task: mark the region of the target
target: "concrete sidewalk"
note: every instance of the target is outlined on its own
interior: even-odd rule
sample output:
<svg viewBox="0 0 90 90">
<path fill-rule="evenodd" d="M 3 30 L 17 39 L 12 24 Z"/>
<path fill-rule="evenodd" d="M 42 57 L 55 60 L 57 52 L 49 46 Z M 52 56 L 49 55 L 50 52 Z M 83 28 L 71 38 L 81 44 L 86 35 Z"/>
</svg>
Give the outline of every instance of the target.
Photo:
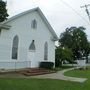
<svg viewBox="0 0 90 90">
<path fill-rule="evenodd" d="M 86 78 L 80 78 L 72 77 L 64 76 L 64 73 L 71 70 L 74 70 L 74 68 L 70 68 L 72 69 L 67 69 L 60 71 L 59 71 L 56 73 L 50 74 L 40 75 L 36 76 L 32 76 L 32 78 L 40 78 L 45 79 L 46 78 L 53 79 L 57 79 L 71 81 L 78 82 L 82 83 L 86 81 L 88 79 Z"/>
</svg>

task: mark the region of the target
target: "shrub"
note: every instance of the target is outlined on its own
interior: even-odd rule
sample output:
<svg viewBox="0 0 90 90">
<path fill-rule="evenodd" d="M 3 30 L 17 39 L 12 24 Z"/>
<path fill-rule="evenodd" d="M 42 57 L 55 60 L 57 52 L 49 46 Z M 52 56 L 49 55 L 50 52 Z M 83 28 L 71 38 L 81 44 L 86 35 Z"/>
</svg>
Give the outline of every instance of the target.
<svg viewBox="0 0 90 90">
<path fill-rule="evenodd" d="M 54 65 L 54 63 L 52 62 L 40 62 L 40 66 L 39 67 L 41 68 L 52 69 Z"/>
</svg>

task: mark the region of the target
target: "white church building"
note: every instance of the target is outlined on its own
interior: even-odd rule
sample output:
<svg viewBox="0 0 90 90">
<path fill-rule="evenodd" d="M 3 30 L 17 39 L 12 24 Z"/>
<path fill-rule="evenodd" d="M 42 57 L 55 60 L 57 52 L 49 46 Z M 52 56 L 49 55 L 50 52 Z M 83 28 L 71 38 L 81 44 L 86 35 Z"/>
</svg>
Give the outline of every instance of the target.
<svg viewBox="0 0 90 90">
<path fill-rule="evenodd" d="M 39 63 L 43 61 L 48 62 L 54 62 L 55 64 L 55 41 L 59 40 L 53 29 L 41 11 L 38 7 L 33 9 L 32 9 L 25 12 L 19 14 L 7 20 L 0 24 L 0 69 L 10 69 L 27 68 L 32 68 L 39 67 Z"/>
</svg>

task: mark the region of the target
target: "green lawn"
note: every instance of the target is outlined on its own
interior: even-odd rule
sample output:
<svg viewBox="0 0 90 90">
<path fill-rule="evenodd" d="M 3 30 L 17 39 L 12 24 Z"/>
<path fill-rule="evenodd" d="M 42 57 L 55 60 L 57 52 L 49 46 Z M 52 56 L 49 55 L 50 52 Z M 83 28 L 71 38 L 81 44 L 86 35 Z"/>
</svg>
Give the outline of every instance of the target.
<svg viewBox="0 0 90 90">
<path fill-rule="evenodd" d="M 1 78 L 0 81 L 0 90 L 82 90 L 84 86 L 83 85 L 83 84 L 73 82 L 58 80 L 44 79 L 29 79 L 15 78 Z M 77 89 L 78 88 L 80 89 Z"/>
<path fill-rule="evenodd" d="M 84 88 L 81 89 L 85 90 L 90 90 L 90 68 L 87 70 L 78 70 L 80 69 L 76 70 L 73 70 L 65 73 L 66 76 L 79 77 L 83 78 L 87 78 L 88 80 L 82 84 L 83 86 L 82 87 Z M 80 89 L 82 88 L 77 88 L 77 90 L 82 90 Z"/>
<path fill-rule="evenodd" d="M 89 79 L 85 82 L 83 83 L 74 82 L 59 80 L 45 79 L 41 79 L 27 78 L 18 78 L 20 77 L 16 78 L 12 78 L 8 77 L 10 78 L 6 77 L 0 78 L 0 90 L 90 90 L 90 70 L 72 70 L 74 71 L 70 71 L 64 74 L 69 76 L 84 77 Z"/>
</svg>

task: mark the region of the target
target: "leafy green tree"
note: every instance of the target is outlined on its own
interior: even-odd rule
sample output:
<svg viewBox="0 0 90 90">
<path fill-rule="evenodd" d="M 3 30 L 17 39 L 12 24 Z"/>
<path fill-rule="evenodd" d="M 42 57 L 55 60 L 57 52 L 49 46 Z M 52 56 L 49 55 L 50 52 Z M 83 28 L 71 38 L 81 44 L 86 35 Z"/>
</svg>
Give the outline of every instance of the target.
<svg viewBox="0 0 90 90">
<path fill-rule="evenodd" d="M 8 18 L 6 17 L 10 16 L 7 14 L 6 3 L 7 2 L 3 2 L 5 1 L 0 0 L 0 22 L 2 22 Z"/>
<path fill-rule="evenodd" d="M 83 57 L 87 57 L 89 53 L 89 43 L 87 39 L 87 36 L 85 32 L 85 28 L 83 27 L 77 27 L 79 28 L 75 27 L 70 27 L 72 28 L 68 28 L 64 31 L 66 32 L 63 32 L 60 36 L 60 38 L 59 42 L 60 42 L 62 46 L 66 46 L 70 49 L 71 49 L 73 53 L 74 59 L 81 59 Z"/>
<path fill-rule="evenodd" d="M 88 57 L 90 54 L 90 42 L 89 42 L 86 49 L 86 54 L 85 54 L 87 62 L 88 62 Z"/>
<path fill-rule="evenodd" d="M 65 48 L 58 46 L 60 47 L 57 47 L 55 51 L 56 51 L 55 54 L 55 66 L 57 67 L 62 66 L 62 62 L 66 60 L 70 62 L 72 62 L 73 58 L 72 57 L 73 55 L 71 50 L 66 47 L 63 47 Z"/>
</svg>

